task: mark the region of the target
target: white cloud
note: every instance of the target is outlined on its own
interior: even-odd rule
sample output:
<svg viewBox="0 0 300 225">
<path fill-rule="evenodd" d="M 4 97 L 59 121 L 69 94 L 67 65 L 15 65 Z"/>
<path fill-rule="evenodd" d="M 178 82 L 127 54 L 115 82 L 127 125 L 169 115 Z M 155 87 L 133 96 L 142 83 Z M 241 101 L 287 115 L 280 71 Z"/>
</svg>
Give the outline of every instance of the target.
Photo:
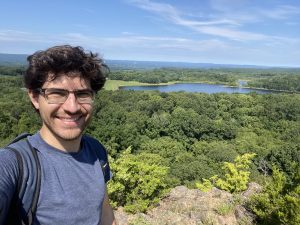
<svg viewBox="0 0 300 225">
<path fill-rule="evenodd" d="M 30 54 L 38 50 L 47 48 L 54 45 L 67 44 L 84 46 L 86 49 L 98 52 L 106 59 L 120 59 L 143 60 L 175 61 L 198 62 L 226 63 L 239 64 L 282 65 L 299 65 L 300 52 L 295 50 L 299 49 L 300 41 L 298 40 L 283 39 L 279 37 L 274 37 L 272 41 L 262 43 L 258 43 L 255 47 L 251 46 L 241 45 L 235 41 L 229 42 L 218 38 L 201 40 L 188 38 L 164 36 L 151 36 L 128 34 L 128 33 L 119 36 L 109 37 L 90 36 L 80 33 L 70 33 L 53 35 L 28 33 L 27 32 L 7 30 L 0 30 L 0 48 L 2 52 L 13 53 L 25 53 Z M 10 52 L 6 51 L 6 46 L 10 46 L 15 52 Z M 225 33 L 217 29 L 205 32 L 218 32 Z M 212 26 L 204 26 L 207 28 Z"/>
<path fill-rule="evenodd" d="M 136 6 L 145 10 L 155 12 L 162 15 L 165 14 L 170 16 L 171 15 L 177 15 L 178 13 L 178 12 L 175 7 L 174 7 L 169 4 L 160 3 L 152 2 L 148 0 L 128 0 L 128 2 L 135 5 Z"/>
<path fill-rule="evenodd" d="M 207 26 L 206 27 L 202 27 L 196 28 L 198 30 L 204 33 L 213 35 L 227 38 L 232 40 L 239 41 L 257 41 L 269 39 L 272 38 L 265 35 L 251 32 L 246 32 L 238 31 L 231 29 L 219 27 Z"/>
<path fill-rule="evenodd" d="M 24 40 L 22 41 L 32 40 L 33 37 L 36 41 L 38 41 L 38 37 L 36 37 L 32 36 L 29 32 L 20 31 L 12 30 L 0 30 L 0 41 L 19 41 Z"/>
<path fill-rule="evenodd" d="M 188 28 L 201 34 L 207 34 L 212 36 L 225 38 L 236 41 L 272 41 L 275 37 L 266 34 L 242 30 L 248 23 L 253 24 L 263 21 L 265 18 L 280 19 L 285 18 L 294 14 L 300 14 L 300 9 L 296 7 L 286 5 L 282 6 L 278 6 L 272 9 L 268 10 L 263 9 L 247 8 L 248 11 L 245 11 L 245 5 L 250 4 L 251 0 L 210 0 L 210 3 L 215 12 L 205 19 L 192 20 L 185 18 L 185 12 L 181 12 L 173 6 L 169 4 L 155 2 L 148 0 L 126 0 L 130 3 L 142 9 L 159 15 L 160 17 L 173 24 Z"/>
</svg>

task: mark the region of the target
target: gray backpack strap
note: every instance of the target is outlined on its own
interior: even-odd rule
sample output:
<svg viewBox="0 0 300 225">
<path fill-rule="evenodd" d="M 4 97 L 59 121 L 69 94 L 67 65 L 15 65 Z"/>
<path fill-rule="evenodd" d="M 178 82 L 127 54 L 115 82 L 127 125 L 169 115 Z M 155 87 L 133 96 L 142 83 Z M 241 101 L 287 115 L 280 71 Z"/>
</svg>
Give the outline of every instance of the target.
<svg viewBox="0 0 300 225">
<path fill-rule="evenodd" d="M 6 217 L 5 224 L 3 225 L 24 225 L 24 223 L 22 221 L 21 210 L 20 212 L 21 204 L 18 194 L 22 184 L 23 178 L 23 161 L 21 156 L 18 151 L 14 150 L 16 149 L 11 149 L 10 147 L 6 147 L 6 149 L 10 149 L 11 150 L 15 153 L 18 164 L 18 171 L 19 175 L 17 183 L 17 187 L 16 187 L 14 195 L 11 201 L 8 213 Z"/>
<path fill-rule="evenodd" d="M 28 225 L 32 224 L 35 214 L 40 191 L 41 179 L 41 172 L 40 163 L 38 158 L 36 149 L 33 148 L 27 139 L 21 140 L 25 138 L 30 134 L 21 134 L 11 144 L 6 147 L 6 149 L 12 150 L 16 155 L 18 161 L 19 171 L 19 176 L 18 185 L 16 193 L 20 202 L 17 203 L 18 207 L 18 212 L 14 212 L 20 216 L 22 223 Z"/>
</svg>

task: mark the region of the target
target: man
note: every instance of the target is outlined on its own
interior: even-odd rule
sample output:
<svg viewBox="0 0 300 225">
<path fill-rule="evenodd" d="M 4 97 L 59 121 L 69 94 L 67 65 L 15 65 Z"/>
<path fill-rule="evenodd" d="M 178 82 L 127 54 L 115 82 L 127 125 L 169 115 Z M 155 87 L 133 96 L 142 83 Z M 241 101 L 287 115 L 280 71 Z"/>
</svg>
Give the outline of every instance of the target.
<svg viewBox="0 0 300 225">
<path fill-rule="evenodd" d="M 28 57 L 29 66 L 24 75 L 24 82 L 32 104 L 42 120 L 42 126 L 39 132 L 27 138 L 29 142 L 37 152 L 41 167 L 41 183 L 37 208 L 33 220 L 33 224 L 45 225 L 74 224 L 78 225 L 93 224 L 109 225 L 116 224 L 111 206 L 110 206 L 103 174 L 95 150 L 103 150 L 102 145 L 94 139 L 82 134 L 92 118 L 93 108 L 93 102 L 95 95 L 104 85 L 107 68 L 103 62 L 96 54 L 84 52 L 82 48 L 65 45 L 50 48 L 44 51 L 39 51 Z M 14 153 L 8 150 L 0 150 L 0 225 L 5 223 L 9 208 L 17 186 L 18 170 L 18 162 Z M 109 167 L 105 168 L 110 174 Z"/>
</svg>

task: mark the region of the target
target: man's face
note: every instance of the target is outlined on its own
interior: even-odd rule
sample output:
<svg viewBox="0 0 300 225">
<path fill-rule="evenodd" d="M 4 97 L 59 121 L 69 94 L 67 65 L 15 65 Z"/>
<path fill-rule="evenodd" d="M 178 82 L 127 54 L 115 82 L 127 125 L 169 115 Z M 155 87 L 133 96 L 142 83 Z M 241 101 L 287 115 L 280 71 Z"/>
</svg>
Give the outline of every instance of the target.
<svg viewBox="0 0 300 225">
<path fill-rule="evenodd" d="M 29 95 L 33 104 L 40 114 L 43 123 L 42 127 L 40 131 L 42 136 L 50 145 L 53 140 L 64 141 L 71 141 L 80 139 L 83 132 L 85 128 L 88 124 L 90 120 L 92 115 L 93 107 L 92 103 L 78 103 L 75 94 L 70 92 L 68 97 L 64 103 L 54 104 L 49 104 L 45 98 L 42 94 L 36 94 L 29 90 Z M 78 76 L 71 76 L 62 75 L 51 81 L 51 80 L 46 81 L 42 87 L 42 89 L 48 88 L 52 88 L 63 89 L 70 91 L 86 89 L 91 89 L 90 82 L 83 79 Z"/>
</svg>

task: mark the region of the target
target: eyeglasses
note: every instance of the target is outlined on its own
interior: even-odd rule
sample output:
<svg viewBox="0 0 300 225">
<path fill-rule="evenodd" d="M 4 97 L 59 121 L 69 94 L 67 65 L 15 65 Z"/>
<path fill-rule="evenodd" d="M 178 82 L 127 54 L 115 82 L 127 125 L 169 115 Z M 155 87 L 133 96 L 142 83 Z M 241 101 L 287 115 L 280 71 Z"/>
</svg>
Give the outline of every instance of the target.
<svg viewBox="0 0 300 225">
<path fill-rule="evenodd" d="M 75 96 L 78 103 L 86 103 L 88 104 L 93 102 L 94 101 L 95 93 L 93 90 L 87 89 L 78 90 L 70 91 L 65 89 L 51 88 L 43 88 L 45 89 L 40 88 L 38 89 L 36 89 L 40 94 L 44 96 L 48 104 L 62 104 L 67 100 L 70 93 L 74 93 Z"/>
</svg>

